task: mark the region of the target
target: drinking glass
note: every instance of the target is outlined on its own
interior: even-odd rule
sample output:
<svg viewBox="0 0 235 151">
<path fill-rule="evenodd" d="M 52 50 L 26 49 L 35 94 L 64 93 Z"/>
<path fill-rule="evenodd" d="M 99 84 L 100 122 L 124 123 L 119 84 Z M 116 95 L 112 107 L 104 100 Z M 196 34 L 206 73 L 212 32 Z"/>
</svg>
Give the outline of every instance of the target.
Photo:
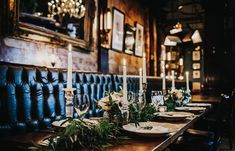
<svg viewBox="0 0 235 151">
<path fill-rule="evenodd" d="M 85 95 L 77 94 L 78 95 L 74 95 L 74 103 L 73 101 L 74 108 L 79 117 L 80 118 L 84 118 L 86 114 L 89 110 L 90 106 L 90 100 L 88 96 L 89 95 Z"/>
<path fill-rule="evenodd" d="M 151 92 L 151 100 L 152 104 L 156 107 L 157 110 L 159 105 L 164 105 L 164 100 L 162 91 L 155 91 L 155 90 Z"/>
</svg>

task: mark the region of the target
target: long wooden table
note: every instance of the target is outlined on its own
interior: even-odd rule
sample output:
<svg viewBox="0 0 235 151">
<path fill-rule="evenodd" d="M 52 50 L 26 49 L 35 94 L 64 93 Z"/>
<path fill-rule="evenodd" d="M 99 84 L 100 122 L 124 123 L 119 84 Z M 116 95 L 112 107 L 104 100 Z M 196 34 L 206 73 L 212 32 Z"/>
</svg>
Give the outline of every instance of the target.
<svg viewBox="0 0 235 151">
<path fill-rule="evenodd" d="M 192 95 L 192 102 L 199 103 L 210 103 L 214 104 L 219 103 L 221 98 L 217 96 L 218 97 L 214 96 L 210 96 L 198 95 Z"/>
<path fill-rule="evenodd" d="M 173 133 L 166 137 L 160 138 L 155 138 L 149 139 L 145 138 L 145 139 L 138 138 L 138 136 L 131 138 L 125 142 L 120 144 L 116 145 L 113 146 L 108 149 L 110 151 L 127 151 L 125 150 L 132 151 L 150 151 L 152 150 L 157 151 L 161 151 L 165 149 L 177 139 L 182 133 L 193 125 L 198 119 L 204 115 L 206 111 L 204 111 L 204 112 L 194 116 L 193 118 L 188 118 L 186 121 L 182 122 L 172 122 L 176 124 L 181 124 L 182 126 L 179 130 Z M 165 120 L 164 122 L 166 122 Z"/>
<path fill-rule="evenodd" d="M 193 125 L 200 118 L 208 111 L 208 109 L 199 114 L 197 114 L 193 117 L 187 118 L 185 121 L 181 122 L 172 122 L 175 124 L 180 124 L 181 126 L 177 131 L 165 137 L 154 138 L 148 139 L 150 138 L 142 138 L 138 136 L 135 136 L 131 137 L 123 142 L 114 145 L 108 148 L 107 150 L 112 151 L 149 151 L 153 150 L 156 151 L 161 151 L 165 149 L 177 139 L 182 133 Z M 47 137 L 53 133 L 49 131 L 39 131 L 41 132 L 26 133 L 12 137 L 6 138 L 4 140 L 0 140 L 1 143 L 12 144 L 21 146 L 25 146 L 26 147 L 33 143 L 31 142 L 39 142 Z"/>
</svg>

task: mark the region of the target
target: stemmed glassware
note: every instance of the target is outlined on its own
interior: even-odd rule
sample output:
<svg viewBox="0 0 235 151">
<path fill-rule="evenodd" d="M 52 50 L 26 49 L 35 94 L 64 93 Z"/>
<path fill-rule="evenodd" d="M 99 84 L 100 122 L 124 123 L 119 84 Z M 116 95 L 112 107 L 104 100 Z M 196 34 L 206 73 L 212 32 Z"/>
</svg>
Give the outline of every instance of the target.
<svg viewBox="0 0 235 151">
<path fill-rule="evenodd" d="M 158 111 L 158 109 L 159 105 L 163 105 L 164 103 L 164 97 L 162 91 L 157 91 L 155 90 L 151 92 L 151 102 L 155 107 Z"/>
<path fill-rule="evenodd" d="M 74 95 L 74 102 L 73 100 L 74 109 L 78 115 L 79 117 L 80 118 L 84 118 L 87 112 L 89 111 L 90 107 L 90 100 L 88 96 L 89 95 L 85 95 L 77 94 L 78 95 Z"/>
</svg>

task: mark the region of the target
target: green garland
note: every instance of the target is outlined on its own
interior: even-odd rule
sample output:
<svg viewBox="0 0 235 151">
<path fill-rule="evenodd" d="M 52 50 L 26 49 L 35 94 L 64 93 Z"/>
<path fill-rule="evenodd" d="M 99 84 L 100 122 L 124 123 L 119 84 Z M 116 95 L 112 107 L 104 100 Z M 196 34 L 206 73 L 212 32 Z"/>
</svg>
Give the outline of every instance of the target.
<svg viewBox="0 0 235 151">
<path fill-rule="evenodd" d="M 91 150 L 99 150 L 97 151 L 103 150 L 107 147 L 119 141 L 124 139 L 125 137 L 121 135 L 122 128 L 123 122 L 122 116 L 117 104 L 111 97 L 108 93 L 109 98 L 108 105 L 110 105 L 111 109 L 107 111 L 108 115 L 108 119 L 104 119 L 100 120 L 97 124 L 85 122 L 82 118 L 78 119 L 68 118 L 65 122 L 72 123 L 61 131 L 47 138 L 49 141 L 49 145 L 44 147 L 38 145 L 28 148 L 32 150 L 49 151 L 60 151 L 69 150 L 71 151 L 76 150 L 76 151 L 84 149 Z M 139 122 L 145 122 L 151 120 L 157 116 L 155 113 L 157 112 L 154 106 L 155 105 L 147 104 L 142 110 L 138 103 L 132 103 L 129 107 L 129 122 L 139 125 Z"/>
<path fill-rule="evenodd" d="M 70 118 L 65 122 L 69 122 L 72 123 L 63 130 L 47 138 L 49 141 L 49 145 L 47 146 L 38 146 L 38 145 L 29 148 L 30 150 L 51 151 L 60 151 L 69 150 L 71 151 L 76 150 L 76 151 L 84 149 L 91 150 L 95 150 L 100 151 L 121 139 L 120 131 L 120 127 L 117 125 L 113 123 L 111 123 L 105 120 L 101 120 L 98 124 L 93 124 L 83 121 L 82 119 L 76 120 Z"/>
<path fill-rule="evenodd" d="M 140 125 L 139 124 L 139 122 L 143 122 L 150 121 L 157 117 L 156 111 L 157 113 L 157 111 L 154 105 L 150 104 L 146 104 L 144 108 L 142 109 L 141 110 L 140 106 L 133 104 L 132 103 L 129 107 L 129 113 L 130 111 L 129 115 L 130 115 L 129 119 L 130 123 L 135 123 L 136 126 Z"/>
</svg>

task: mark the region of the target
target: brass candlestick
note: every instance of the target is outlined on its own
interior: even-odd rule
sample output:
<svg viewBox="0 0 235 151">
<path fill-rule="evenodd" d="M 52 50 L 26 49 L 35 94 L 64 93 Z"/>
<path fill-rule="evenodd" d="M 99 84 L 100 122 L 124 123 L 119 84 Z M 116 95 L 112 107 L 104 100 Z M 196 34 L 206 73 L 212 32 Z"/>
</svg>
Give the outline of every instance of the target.
<svg viewBox="0 0 235 151">
<path fill-rule="evenodd" d="M 77 90 L 74 88 L 65 88 L 64 91 L 65 91 L 66 105 L 66 117 L 73 117 L 73 109 L 74 111 L 73 106 L 73 102 L 74 92 L 73 94 L 74 90 Z"/>
</svg>

